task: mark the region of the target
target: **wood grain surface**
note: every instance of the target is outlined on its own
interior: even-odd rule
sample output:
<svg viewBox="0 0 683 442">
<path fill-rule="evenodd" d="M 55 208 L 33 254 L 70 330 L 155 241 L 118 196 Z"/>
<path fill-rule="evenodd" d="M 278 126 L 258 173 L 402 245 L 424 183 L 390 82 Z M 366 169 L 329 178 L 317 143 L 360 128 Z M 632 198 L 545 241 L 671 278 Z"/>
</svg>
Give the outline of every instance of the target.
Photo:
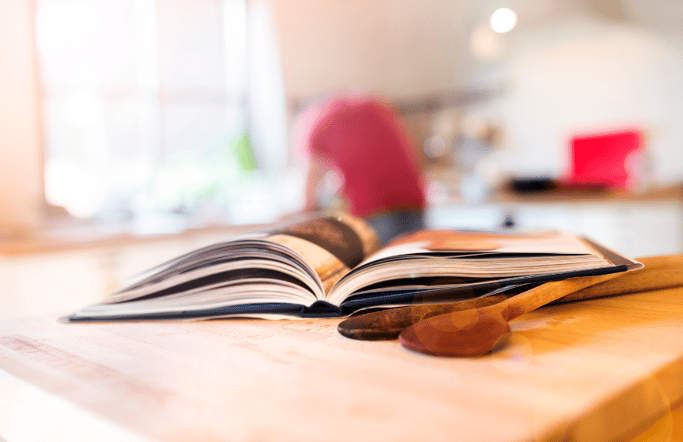
<svg viewBox="0 0 683 442">
<path fill-rule="evenodd" d="M 0 322 L 0 437 L 12 442 L 28 440 L 75 440 L 246 441 L 371 440 L 545 441 L 564 440 L 597 441 L 629 439 L 646 430 L 667 441 L 681 421 L 672 409 L 683 399 L 683 289 L 671 289 L 543 307 L 511 322 L 512 334 L 507 345 L 485 357 L 452 359 L 426 356 L 404 349 L 396 341 L 368 342 L 346 339 L 336 332 L 337 319 L 264 321 L 240 319 L 177 323 L 62 324 L 51 317 Z"/>
</svg>

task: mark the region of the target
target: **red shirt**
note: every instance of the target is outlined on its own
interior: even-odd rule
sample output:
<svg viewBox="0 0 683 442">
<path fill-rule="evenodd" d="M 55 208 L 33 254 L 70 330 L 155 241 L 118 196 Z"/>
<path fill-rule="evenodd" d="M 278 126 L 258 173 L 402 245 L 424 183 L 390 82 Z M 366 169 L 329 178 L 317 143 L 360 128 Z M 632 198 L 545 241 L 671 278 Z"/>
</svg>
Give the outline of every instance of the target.
<svg viewBox="0 0 683 442">
<path fill-rule="evenodd" d="M 317 117 L 308 122 L 310 133 L 304 140 L 312 154 L 317 154 L 343 175 L 342 193 L 350 204 L 350 213 L 360 217 L 365 217 L 386 211 L 422 209 L 425 205 L 425 193 L 420 171 L 407 133 L 394 109 L 387 104 L 373 98 L 335 97 L 323 104 Z"/>
</svg>

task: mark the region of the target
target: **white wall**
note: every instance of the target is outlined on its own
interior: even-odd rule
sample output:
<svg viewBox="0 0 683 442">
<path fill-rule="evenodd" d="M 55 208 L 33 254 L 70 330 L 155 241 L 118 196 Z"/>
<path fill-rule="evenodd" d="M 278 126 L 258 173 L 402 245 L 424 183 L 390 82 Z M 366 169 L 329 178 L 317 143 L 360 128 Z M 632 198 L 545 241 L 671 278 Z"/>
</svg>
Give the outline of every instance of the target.
<svg viewBox="0 0 683 442">
<path fill-rule="evenodd" d="M 307 98 L 332 89 L 345 88 L 371 90 L 393 97 L 410 95 L 455 87 L 459 81 L 464 67 L 461 55 L 467 46 L 465 31 L 462 27 L 465 2 L 437 0 L 415 1 L 393 0 L 272 0 L 278 33 L 285 89 L 289 97 Z"/>
<path fill-rule="evenodd" d="M 652 164 L 652 181 L 661 185 L 679 183 L 683 177 L 683 52 L 672 40 L 638 27 L 605 23 L 577 17 L 540 28 L 520 29 L 509 44 L 507 58 L 487 75 L 508 84 L 510 91 L 506 97 L 479 110 L 480 114 L 504 124 L 504 146 L 490 161 L 502 170 L 513 175 L 539 175 L 562 176 L 568 168 L 566 150 L 570 134 L 640 126 L 645 131 Z"/>
<path fill-rule="evenodd" d="M 0 5 L 0 232 L 19 232 L 27 230 L 36 225 L 40 219 L 40 206 L 42 202 L 42 174 L 40 147 L 39 102 L 35 50 L 33 43 L 32 14 L 32 2 L 27 0 L 1 0 Z"/>
</svg>

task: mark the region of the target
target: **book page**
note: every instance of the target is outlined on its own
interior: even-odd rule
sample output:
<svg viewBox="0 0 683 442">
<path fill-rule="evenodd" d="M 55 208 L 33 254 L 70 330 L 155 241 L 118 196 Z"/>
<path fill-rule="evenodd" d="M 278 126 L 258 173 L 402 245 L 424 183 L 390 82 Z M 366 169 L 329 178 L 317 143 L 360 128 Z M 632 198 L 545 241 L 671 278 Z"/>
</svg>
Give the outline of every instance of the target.
<svg viewBox="0 0 683 442">
<path fill-rule="evenodd" d="M 369 257 L 364 263 L 375 261 L 386 258 L 410 254 L 428 254 L 434 252 L 494 253 L 527 254 L 551 254 L 555 255 L 572 254 L 594 254 L 593 249 L 588 247 L 581 239 L 571 234 L 563 232 L 547 232 L 528 234 L 484 232 L 463 232 L 448 230 L 426 230 L 404 236 L 390 243 L 387 247 Z"/>
<path fill-rule="evenodd" d="M 339 281 L 328 296 L 332 304 L 340 304 L 347 298 L 365 290 L 364 296 L 369 296 L 376 289 L 382 289 L 381 295 L 384 303 L 389 298 L 405 303 L 404 287 L 420 285 L 426 277 L 428 281 L 440 280 L 445 291 L 455 293 L 461 288 L 466 291 L 473 287 L 494 286 L 500 281 L 510 284 L 546 281 L 568 277 L 602 274 L 638 268 L 641 264 L 566 232 L 517 233 L 480 232 L 436 231 L 421 231 L 401 237 L 370 257 Z"/>
<path fill-rule="evenodd" d="M 325 294 L 342 277 L 364 260 L 367 256 L 378 248 L 378 242 L 373 230 L 361 220 L 345 214 L 334 214 L 336 215 L 320 218 L 315 218 L 291 225 L 275 231 L 264 239 L 268 241 L 278 243 L 293 250 L 299 254 L 309 263 L 321 280 Z"/>
</svg>

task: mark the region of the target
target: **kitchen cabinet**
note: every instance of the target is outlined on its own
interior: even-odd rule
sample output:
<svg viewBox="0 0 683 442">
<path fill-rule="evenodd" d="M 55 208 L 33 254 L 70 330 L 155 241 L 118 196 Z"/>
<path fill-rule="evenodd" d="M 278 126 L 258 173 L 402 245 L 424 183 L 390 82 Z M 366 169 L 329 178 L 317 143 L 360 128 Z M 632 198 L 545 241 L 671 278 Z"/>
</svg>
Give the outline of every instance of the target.
<svg viewBox="0 0 683 442">
<path fill-rule="evenodd" d="M 511 229 L 556 229 L 565 230 L 588 237 L 608 247 L 627 255 L 635 257 L 679 253 L 683 252 L 683 201 L 676 190 L 642 195 L 605 194 L 573 195 L 564 193 L 530 197 L 501 195 L 479 204 L 468 204 L 455 200 L 443 202 L 430 207 L 427 214 L 427 221 L 430 228 L 440 229 L 444 228 L 497 230 L 502 228 Z"/>
<path fill-rule="evenodd" d="M 4 319 L 49 314 L 66 315 L 86 305 L 98 302 L 108 294 L 124 285 L 127 279 L 156 265 L 197 248 L 220 241 L 245 230 L 245 226 L 220 228 L 190 231 L 163 235 L 95 235 L 78 239 L 63 237 L 48 239 L 37 239 L 11 244 L 0 244 L 0 320 Z"/>
</svg>

